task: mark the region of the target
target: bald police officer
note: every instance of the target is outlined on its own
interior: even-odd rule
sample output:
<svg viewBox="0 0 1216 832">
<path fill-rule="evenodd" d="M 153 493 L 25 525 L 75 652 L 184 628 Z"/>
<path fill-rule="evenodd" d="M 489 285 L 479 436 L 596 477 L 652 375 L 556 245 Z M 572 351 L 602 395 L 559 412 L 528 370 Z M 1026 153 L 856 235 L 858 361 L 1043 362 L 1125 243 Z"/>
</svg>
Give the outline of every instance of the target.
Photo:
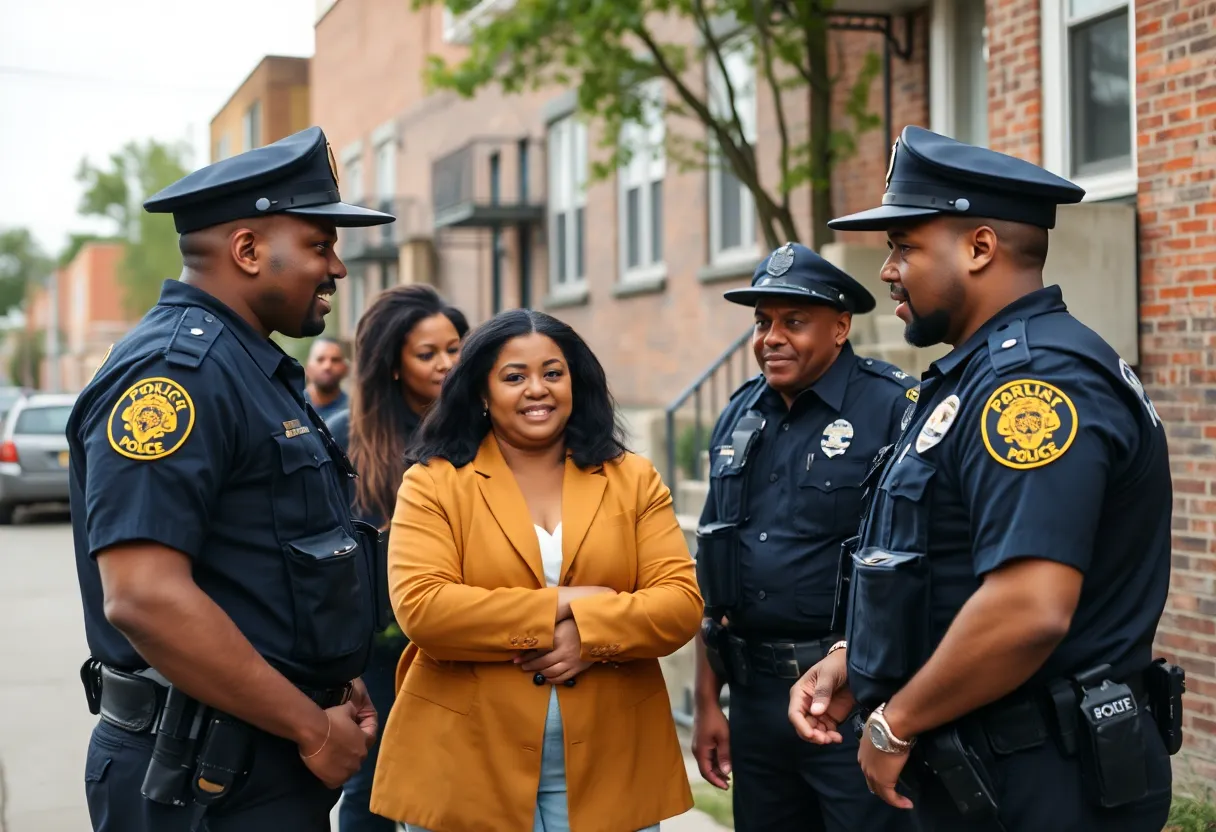
<svg viewBox="0 0 1216 832">
<path fill-rule="evenodd" d="M 1151 649 L 1169 585 L 1171 488 L 1164 426 L 1134 371 L 1107 343 L 1069 314 L 1058 286 L 1043 287 L 1042 273 L 1058 205 L 1081 201 L 1082 189 L 1030 163 L 908 126 L 894 147 L 883 206 L 830 222 L 837 229 L 886 230 L 891 252 L 882 272 L 912 345 L 947 343 L 955 348 L 924 373 L 915 414 L 879 470 L 853 569 L 846 644 L 809 672 L 791 692 L 790 718 L 805 739 L 835 743 L 851 730 L 841 723 L 856 699 L 864 719 L 859 760 L 871 789 L 893 805 L 912 808 L 923 830 L 1160 830 L 1170 806 L 1170 760 L 1180 741 L 1182 670 L 1152 659 Z"/>
<path fill-rule="evenodd" d="M 390 223 L 394 217 L 341 202 L 332 153 L 322 131 L 316 127 L 193 172 L 145 202 L 148 212 L 172 212 L 185 265 L 180 280 L 166 280 L 159 301 L 111 351 L 79 397 L 68 426 L 73 533 L 90 659 L 81 670 L 91 710 L 100 714 L 87 754 L 86 790 L 93 827 L 100 832 L 329 830 L 328 813 L 375 738 L 377 717 L 358 678 L 364 667 L 374 625 L 372 548 L 351 521 L 344 484 L 352 469 L 304 398 L 303 369 L 268 338 L 273 331 L 296 337 L 319 334 L 344 267 L 334 252 L 337 227 Z"/>
<path fill-rule="evenodd" d="M 839 639 L 844 621 L 835 613 L 842 541 L 858 532 L 863 475 L 879 449 L 895 440 L 916 392 L 910 376 L 890 364 L 855 354 L 848 339 L 853 315 L 871 312 L 876 301 L 857 281 L 803 245 L 788 244 L 771 253 L 757 268 L 750 288 L 727 291 L 725 299 L 754 309 L 753 351 L 763 372 L 736 391 L 712 433 L 710 487 L 699 530 L 698 575 L 708 608 L 703 643 L 698 643 L 694 750 L 703 778 L 722 789 L 732 781 L 735 825 L 742 832 L 897 830 L 908 828 L 909 818 L 869 794 L 856 763 L 856 744 L 819 748 L 799 742 L 785 716 L 789 687 Z M 729 727 L 718 700 L 724 683 L 731 688 Z"/>
</svg>

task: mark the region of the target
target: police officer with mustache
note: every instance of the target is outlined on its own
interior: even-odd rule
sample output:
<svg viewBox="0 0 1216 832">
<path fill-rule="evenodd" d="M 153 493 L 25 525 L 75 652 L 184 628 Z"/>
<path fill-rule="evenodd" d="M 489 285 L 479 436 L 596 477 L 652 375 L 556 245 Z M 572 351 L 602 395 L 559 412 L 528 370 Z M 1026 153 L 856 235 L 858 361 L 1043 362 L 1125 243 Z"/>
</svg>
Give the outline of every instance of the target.
<svg viewBox="0 0 1216 832">
<path fill-rule="evenodd" d="M 864 476 L 878 450 L 898 438 L 901 421 L 917 397 L 914 380 L 894 365 L 855 354 L 849 340 L 852 317 L 875 309 L 875 299 L 857 281 L 806 247 L 790 242 L 760 262 L 749 288 L 727 291 L 725 299 L 754 309 L 753 350 L 762 372 L 735 392 L 712 432 L 709 492 L 698 530 L 698 578 L 708 606 L 697 661 L 694 751 L 703 778 L 720 789 L 732 788 L 736 829 L 742 832 L 871 831 L 910 829 L 908 817 L 870 794 L 856 762 L 856 743 L 818 747 L 800 742 L 785 717 L 789 687 L 842 637 L 839 591 L 842 543 L 858 531 Z M 724 684 L 730 687 L 729 725 L 718 700 Z"/>
</svg>

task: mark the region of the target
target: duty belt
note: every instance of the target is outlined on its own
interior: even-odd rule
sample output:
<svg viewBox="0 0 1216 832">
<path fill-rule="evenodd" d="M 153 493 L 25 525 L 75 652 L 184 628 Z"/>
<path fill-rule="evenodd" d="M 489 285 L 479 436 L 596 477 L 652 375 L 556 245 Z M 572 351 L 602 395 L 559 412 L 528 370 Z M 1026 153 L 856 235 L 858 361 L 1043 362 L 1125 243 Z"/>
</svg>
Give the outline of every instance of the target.
<svg viewBox="0 0 1216 832">
<path fill-rule="evenodd" d="M 99 714 L 104 721 L 130 732 L 155 734 L 160 713 L 163 708 L 168 688 L 166 682 L 160 674 L 151 669 L 134 673 L 118 670 L 96 661 L 88 661 L 81 669 L 81 676 L 85 686 L 91 713 Z M 323 709 L 338 706 L 349 700 L 353 686 L 349 683 L 336 688 L 311 688 L 296 685 L 306 696 Z"/>
<path fill-rule="evenodd" d="M 837 639 L 829 635 L 817 640 L 768 642 L 741 638 L 731 635 L 732 640 L 737 639 L 745 644 L 744 653 L 752 671 L 779 678 L 797 680 L 808 670 L 823 659 L 826 651 Z"/>
</svg>

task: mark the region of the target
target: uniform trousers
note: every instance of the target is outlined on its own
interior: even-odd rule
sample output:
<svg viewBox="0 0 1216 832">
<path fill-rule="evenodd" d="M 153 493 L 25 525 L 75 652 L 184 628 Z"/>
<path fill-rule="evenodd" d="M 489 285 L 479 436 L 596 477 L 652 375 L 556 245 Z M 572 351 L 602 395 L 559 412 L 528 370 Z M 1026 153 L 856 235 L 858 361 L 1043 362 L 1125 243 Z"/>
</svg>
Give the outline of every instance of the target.
<svg viewBox="0 0 1216 832">
<path fill-rule="evenodd" d="M 532 832 L 570 832 L 566 784 L 563 729 L 556 687 L 552 687 L 548 708 L 542 747 L 541 769 Z M 422 827 L 405 824 L 407 832 L 433 832 Z M 655 824 L 639 832 L 659 832 L 659 825 Z M 613 765 L 612 761 L 605 760 L 604 765 Z M 505 829 L 501 832 L 515 832 Z M 627 794 L 622 800 L 628 800 Z"/>
<path fill-rule="evenodd" d="M 372 813 L 369 806 L 380 741 L 378 736 L 361 767 L 344 785 L 338 820 L 338 832 L 397 832 L 397 822 Z M 367 668 L 361 677 L 379 717 L 381 731 L 387 720 L 395 699 L 395 677 L 397 664 L 405 644 L 404 638 L 386 639 L 378 637 L 374 642 Z"/>
<path fill-rule="evenodd" d="M 219 804 L 208 809 L 200 829 L 206 832 L 264 832 L 275 828 L 295 832 L 330 832 L 329 814 L 341 791 L 328 789 L 303 765 L 296 744 L 257 730 L 254 740 L 252 772 Z M 93 731 L 86 759 L 85 784 L 87 802 L 94 832 L 187 832 L 195 807 L 177 807 L 148 800 L 140 792 L 156 737 L 150 734 L 134 734 L 100 720 Z"/>
<path fill-rule="evenodd" d="M 1086 798 L 1079 761 L 1076 757 L 1065 757 L 1052 739 L 1038 747 L 994 758 L 991 773 L 1003 832 L 1160 832 L 1165 825 L 1172 797 L 1172 776 L 1169 756 L 1150 713 L 1141 713 L 1143 735 L 1145 739 L 1149 795 L 1136 803 L 1115 809 L 1103 809 Z M 963 821 L 950 798 L 936 779 L 927 779 L 910 795 L 921 832 L 996 832 L 998 826 L 990 821 Z"/>
<path fill-rule="evenodd" d="M 870 793 L 857 761 L 858 742 L 851 731 L 845 730 L 843 744 L 817 745 L 800 740 L 788 719 L 789 691 L 794 681 L 752 672 L 748 685 L 730 686 L 730 742 L 734 820 L 736 832 L 914 832 L 916 827 L 910 812 L 889 806 Z"/>
</svg>

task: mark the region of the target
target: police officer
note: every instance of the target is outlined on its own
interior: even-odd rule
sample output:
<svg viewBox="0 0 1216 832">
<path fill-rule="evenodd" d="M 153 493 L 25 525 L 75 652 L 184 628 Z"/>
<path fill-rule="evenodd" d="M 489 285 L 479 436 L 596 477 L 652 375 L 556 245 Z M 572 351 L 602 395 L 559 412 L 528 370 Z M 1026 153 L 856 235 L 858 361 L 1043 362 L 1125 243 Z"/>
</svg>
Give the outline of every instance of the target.
<svg viewBox="0 0 1216 832">
<path fill-rule="evenodd" d="M 703 778 L 719 788 L 729 788 L 732 771 L 735 824 L 740 831 L 891 830 L 907 828 L 908 818 L 870 795 L 856 763 L 856 746 L 815 747 L 800 743 L 784 715 L 790 687 L 841 635 L 834 627 L 842 541 L 858 532 L 863 474 L 878 450 L 898 437 L 901 418 L 916 397 L 913 379 L 893 365 L 855 354 L 848 339 L 853 315 L 871 312 L 876 301 L 862 285 L 803 245 L 787 244 L 774 251 L 757 268 L 750 288 L 728 291 L 725 299 L 754 309 L 753 352 L 762 372 L 735 392 L 712 433 L 710 487 L 699 530 L 698 575 L 708 605 L 703 640 L 699 640 L 693 749 Z M 731 688 L 729 727 L 718 701 L 724 682 Z"/>
<path fill-rule="evenodd" d="M 865 718 L 859 760 L 871 789 L 892 805 L 912 808 L 923 830 L 1161 830 L 1168 814 L 1171 780 L 1169 755 L 1180 743 L 1181 669 L 1152 660 L 1151 649 L 1169 585 L 1171 488 L 1164 426 L 1131 366 L 1068 312 L 1058 286 L 1043 287 L 1042 273 L 1058 205 L 1081 201 L 1083 189 L 1027 162 L 908 126 L 893 149 L 883 206 L 830 222 L 837 229 L 886 230 L 891 251 L 882 272 L 912 345 L 946 343 L 955 348 L 924 373 L 914 416 L 880 470 L 853 567 L 846 642 L 792 688 L 788 715 L 801 735 L 815 743 L 838 742 L 852 731 L 843 721 L 856 699 Z"/>
<path fill-rule="evenodd" d="M 366 661 L 373 626 L 371 557 L 350 519 L 344 483 L 352 471 L 303 397 L 305 378 L 301 367 L 268 338 L 272 331 L 295 337 L 319 334 L 344 267 L 334 252 L 337 227 L 388 223 L 394 217 L 341 202 L 332 153 L 322 131 L 315 126 L 270 145 L 201 168 L 146 201 L 149 213 L 172 212 L 185 265 L 180 280 L 165 281 L 159 301 L 109 353 L 79 397 L 69 423 L 71 507 L 76 556 L 90 659 L 81 670 L 91 710 L 101 715 L 90 742 L 84 779 L 93 827 L 100 832 L 326 830 L 339 787 L 359 766 L 376 734 L 377 717 L 358 678 Z"/>
</svg>

